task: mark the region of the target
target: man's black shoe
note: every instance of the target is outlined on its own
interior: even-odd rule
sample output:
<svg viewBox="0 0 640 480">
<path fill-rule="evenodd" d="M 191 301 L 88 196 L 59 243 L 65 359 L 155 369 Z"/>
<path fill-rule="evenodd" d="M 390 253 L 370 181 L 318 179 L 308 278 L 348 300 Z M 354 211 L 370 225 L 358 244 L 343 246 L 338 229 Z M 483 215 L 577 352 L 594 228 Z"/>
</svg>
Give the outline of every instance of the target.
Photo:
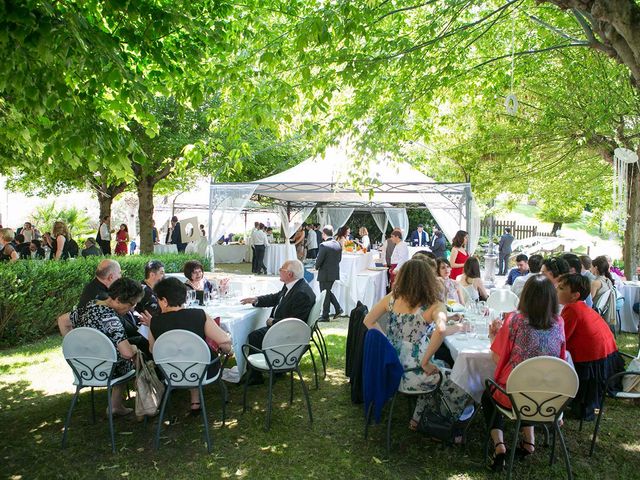
<svg viewBox="0 0 640 480">
<path fill-rule="evenodd" d="M 328 322 L 331 320 L 327 317 L 320 317 L 318 321 L 321 322 Z"/>
<path fill-rule="evenodd" d="M 344 312 L 341 308 L 340 310 L 335 313 L 333 318 L 336 319 L 341 316 Z"/>
</svg>

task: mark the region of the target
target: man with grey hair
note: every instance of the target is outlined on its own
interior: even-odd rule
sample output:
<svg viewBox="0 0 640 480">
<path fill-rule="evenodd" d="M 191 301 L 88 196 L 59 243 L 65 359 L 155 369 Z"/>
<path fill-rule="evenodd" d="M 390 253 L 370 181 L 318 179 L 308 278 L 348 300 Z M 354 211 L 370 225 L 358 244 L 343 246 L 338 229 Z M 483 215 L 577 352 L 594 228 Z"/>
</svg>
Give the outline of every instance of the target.
<svg viewBox="0 0 640 480">
<path fill-rule="evenodd" d="M 119 264 L 117 261 L 110 259 L 103 259 L 98 265 L 94 279 L 85 286 L 78 302 L 78 308 L 85 306 L 89 301 L 97 299 L 105 299 L 108 295 L 108 290 L 112 283 L 121 277 L 121 269 Z"/>
<path fill-rule="evenodd" d="M 276 293 L 254 297 L 248 297 L 241 300 L 241 304 L 251 304 L 255 307 L 273 307 L 265 326 L 250 333 L 248 337 L 248 343 L 257 348 L 262 348 L 262 341 L 268 329 L 280 320 L 287 318 L 297 318 L 306 322 L 310 312 L 315 302 L 315 295 L 303 277 L 304 269 L 302 262 L 296 259 L 285 261 L 279 271 L 280 280 L 284 283 L 283 289 Z M 262 375 L 258 372 L 254 371 L 249 381 L 250 385 L 263 383 Z"/>
</svg>

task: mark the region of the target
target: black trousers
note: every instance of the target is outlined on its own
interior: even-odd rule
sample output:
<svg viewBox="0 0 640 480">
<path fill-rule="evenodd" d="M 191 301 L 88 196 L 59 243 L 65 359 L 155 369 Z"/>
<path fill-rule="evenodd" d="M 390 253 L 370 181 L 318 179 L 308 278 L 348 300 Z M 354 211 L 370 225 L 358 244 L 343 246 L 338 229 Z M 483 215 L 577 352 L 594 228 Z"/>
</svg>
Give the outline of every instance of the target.
<svg viewBox="0 0 640 480">
<path fill-rule="evenodd" d="M 248 335 L 247 343 L 252 346 L 261 349 L 264 337 L 269 327 L 266 326 L 253 331 Z M 262 376 L 261 372 L 255 370 L 251 370 L 252 374 L 251 375 L 252 378 L 259 378 Z M 250 355 L 256 352 L 250 351 L 249 350 L 249 355 Z"/>
<path fill-rule="evenodd" d="M 324 301 L 322 313 L 322 318 L 327 318 L 329 315 L 330 304 L 333 305 L 336 312 L 339 312 L 341 309 L 340 305 L 332 291 L 331 291 L 334 281 L 319 281 L 320 291 L 327 291 Z"/>
<path fill-rule="evenodd" d="M 255 245 L 254 250 L 255 248 L 255 253 L 256 263 L 255 267 L 256 269 L 254 273 L 260 273 L 262 272 L 266 274 L 267 270 L 264 264 L 264 259 L 266 248 L 264 245 Z"/>
<path fill-rule="evenodd" d="M 308 249 L 307 252 L 306 258 L 313 259 L 317 258 L 318 250 L 318 248 L 313 248 L 315 249 Z"/>
<path fill-rule="evenodd" d="M 111 255 L 111 245 L 109 240 L 102 240 L 102 238 L 99 242 L 99 245 L 104 255 Z"/>
<path fill-rule="evenodd" d="M 255 247 L 252 246 L 251 248 L 252 252 L 252 273 L 257 273 L 256 264 L 256 260 L 257 260 L 256 256 Z"/>
</svg>

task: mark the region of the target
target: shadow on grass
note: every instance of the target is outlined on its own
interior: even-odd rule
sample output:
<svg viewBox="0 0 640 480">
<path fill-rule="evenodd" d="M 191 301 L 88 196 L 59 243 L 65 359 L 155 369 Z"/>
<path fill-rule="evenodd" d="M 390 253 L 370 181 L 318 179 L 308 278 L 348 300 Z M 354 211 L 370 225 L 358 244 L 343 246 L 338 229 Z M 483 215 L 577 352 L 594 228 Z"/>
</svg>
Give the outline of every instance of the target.
<svg viewBox="0 0 640 480">
<path fill-rule="evenodd" d="M 180 390 L 174 394 L 166 418 L 172 421 L 163 427 L 160 451 L 151 448 L 157 422 L 139 423 L 132 417 L 115 419 L 117 455 L 111 455 L 107 422 L 105 417 L 106 391 L 96 391 L 96 423 L 92 425 L 89 391 L 84 392 L 72 418 L 67 450 L 60 449 L 63 422 L 71 400 L 71 394 L 46 395 L 25 381 L 0 382 L 0 457 L 0 477 L 45 478 L 176 478 L 345 479 L 463 478 L 468 479 L 500 478 L 486 472 L 482 459 L 484 429 L 482 415 L 478 415 L 471 429 L 468 453 L 459 448 L 446 447 L 407 429 L 410 409 L 404 401 L 397 402 L 393 422 L 393 445 L 390 457 L 386 456 L 384 442 L 386 424 L 374 425 L 366 441 L 363 436 L 364 422 L 363 406 L 351 404 L 349 380 L 344 377 L 344 335 L 326 335 L 330 357 L 327 380 L 321 381 L 319 390 L 314 389 L 310 358 L 305 357 L 302 364 L 303 375 L 310 391 L 314 422 L 310 425 L 298 380 L 294 385 L 294 403 L 289 405 L 289 379 L 279 379 L 274 386 L 274 402 L 271 431 L 264 431 L 267 399 L 267 386 L 250 387 L 247 395 L 248 411 L 242 415 L 242 385 L 230 385 L 226 427 L 221 424 L 221 400 L 217 386 L 206 388 L 205 396 L 214 447 L 211 455 L 205 449 L 201 418 L 188 415 L 188 393 Z M 576 478 L 636 478 L 640 467 L 637 431 L 637 405 L 613 401 L 605 413 L 595 459 L 587 457 L 592 424 L 588 424 L 583 432 L 577 432 L 577 423 L 568 420 L 564 426 Z M 532 459 L 516 464 L 514 478 L 550 479 L 566 478 L 563 462 L 548 467 L 548 448 L 541 447 Z M 49 367 L 45 362 L 42 368 L 45 376 Z"/>
</svg>

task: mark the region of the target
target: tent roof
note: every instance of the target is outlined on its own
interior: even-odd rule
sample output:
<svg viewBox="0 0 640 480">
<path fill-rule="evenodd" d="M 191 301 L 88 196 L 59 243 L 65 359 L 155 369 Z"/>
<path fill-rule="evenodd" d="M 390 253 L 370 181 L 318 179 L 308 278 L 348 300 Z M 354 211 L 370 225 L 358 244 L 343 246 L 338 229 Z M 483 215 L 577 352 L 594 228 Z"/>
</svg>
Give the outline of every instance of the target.
<svg viewBox="0 0 640 480">
<path fill-rule="evenodd" d="M 377 209 L 375 208 L 411 206 L 415 208 L 425 208 L 425 194 L 438 194 L 440 208 L 450 209 L 458 209 L 469 183 L 439 183 L 405 163 L 394 163 L 380 156 L 378 162 L 371 162 L 355 170 L 354 162 L 349 158 L 345 150 L 335 147 L 326 149 L 324 158 L 319 156 L 305 161 L 281 173 L 250 183 L 256 187 L 252 200 L 258 200 L 262 197 L 268 197 L 283 205 L 290 204 L 294 206 L 334 206 Z M 358 179 L 358 186 L 353 185 L 353 179 Z"/>
</svg>

